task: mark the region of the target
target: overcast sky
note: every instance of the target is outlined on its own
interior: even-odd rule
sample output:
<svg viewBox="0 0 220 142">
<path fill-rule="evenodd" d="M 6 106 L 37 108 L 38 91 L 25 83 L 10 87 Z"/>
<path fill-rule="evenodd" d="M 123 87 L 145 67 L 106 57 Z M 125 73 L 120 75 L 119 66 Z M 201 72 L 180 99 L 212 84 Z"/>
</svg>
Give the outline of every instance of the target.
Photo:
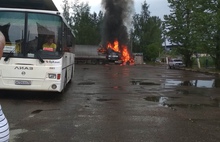
<svg viewBox="0 0 220 142">
<path fill-rule="evenodd" d="M 167 0 L 146 0 L 146 1 L 149 6 L 149 11 L 151 12 L 151 16 L 159 16 L 163 21 L 163 15 L 168 14 L 169 14 L 170 9 L 169 9 Z M 81 2 L 88 2 L 91 7 L 91 12 L 99 12 L 101 9 L 101 0 L 78 0 Z M 142 3 L 143 5 L 144 0 L 134 0 L 135 6 L 135 11 L 136 13 L 140 13 L 141 7 Z M 59 10 L 60 11 L 62 11 L 61 4 L 62 6 L 62 0 L 53 0 L 55 4 Z M 68 0 L 73 2 L 75 1 L 73 0 Z"/>
</svg>

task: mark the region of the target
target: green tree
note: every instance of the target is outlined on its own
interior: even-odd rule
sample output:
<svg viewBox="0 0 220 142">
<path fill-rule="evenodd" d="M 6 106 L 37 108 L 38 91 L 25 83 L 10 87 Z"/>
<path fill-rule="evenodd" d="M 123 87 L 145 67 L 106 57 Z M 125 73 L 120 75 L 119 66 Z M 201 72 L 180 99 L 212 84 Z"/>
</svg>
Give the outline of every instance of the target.
<svg viewBox="0 0 220 142">
<path fill-rule="evenodd" d="M 157 17 L 153 16 L 153 17 L 150 16 L 149 7 L 149 5 L 147 5 L 146 1 L 143 2 L 141 14 L 135 14 L 133 18 L 133 25 L 134 29 L 132 34 L 133 48 L 133 52 L 140 52 L 144 53 L 144 58 L 149 61 L 150 61 L 158 57 L 160 51 L 162 46 L 162 39 L 161 34 L 162 36 L 161 20 Z"/>
<path fill-rule="evenodd" d="M 197 0 L 197 10 L 196 8 L 197 16 L 197 22 L 198 20 L 197 28 L 200 34 L 199 34 L 201 46 L 203 47 L 203 49 L 206 53 L 210 54 L 213 59 L 215 66 L 217 70 L 220 70 L 220 1 L 218 0 Z"/>
<path fill-rule="evenodd" d="M 66 0 L 61 1 L 63 2 L 63 7 L 62 5 L 63 10 L 63 14 L 62 14 L 65 19 L 66 19 L 67 23 L 71 26 L 72 22 L 71 21 L 70 8 L 69 2 L 70 1 Z"/>
<path fill-rule="evenodd" d="M 143 52 L 145 52 L 146 55 L 147 53 L 146 59 L 149 61 L 153 61 L 159 56 L 160 56 L 161 51 L 162 53 L 162 48 L 158 48 L 161 47 L 161 44 L 159 44 L 156 42 L 154 43 L 153 43 L 147 46 L 148 47 L 144 49 L 147 49 Z"/>
<path fill-rule="evenodd" d="M 215 64 L 216 70 L 220 70 L 220 0 L 196 0 L 192 1 L 188 0 L 167 0 L 170 4 L 170 8 L 172 9 L 172 13 L 164 17 L 167 30 L 167 35 L 172 43 L 179 46 L 177 49 L 178 53 L 183 55 L 187 66 L 190 67 L 192 66 L 192 54 L 197 52 L 200 53 L 208 53 L 212 57 Z"/>
<path fill-rule="evenodd" d="M 215 64 L 217 70 L 220 70 L 220 3 L 219 0 L 216 6 L 216 10 L 215 8 L 216 12 L 216 18 L 215 16 L 216 21 L 215 19 L 216 25 L 215 32 L 214 36 L 215 46 L 213 49 L 212 53 L 216 53 L 215 54 L 211 54 L 214 60 Z"/>
<path fill-rule="evenodd" d="M 93 14 L 92 13 L 90 17 L 91 17 L 93 27 L 91 27 L 93 32 L 93 35 L 91 35 L 93 39 L 93 44 L 96 45 L 100 43 L 101 41 L 101 28 L 103 21 L 103 14 L 104 16 L 103 12 L 99 11 L 98 15 L 95 11 Z"/>
<path fill-rule="evenodd" d="M 166 35 L 171 43 L 178 46 L 176 50 L 179 54 L 183 55 L 183 58 L 187 67 L 192 67 L 193 61 L 192 56 L 193 54 L 198 52 L 199 50 L 199 43 L 198 34 L 194 18 L 196 15 L 196 13 L 194 13 L 195 7 L 195 1 L 187 0 L 168 0 L 169 6 L 171 8 L 171 12 L 170 15 L 165 15 L 164 17 L 167 30 Z"/>
<path fill-rule="evenodd" d="M 73 22 L 72 27 L 73 30 L 76 36 L 76 44 L 83 44 L 94 45 L 98 45 L 100 42 L 100 32 L 98 27 L 99 25 L 99 20 L 100 20 L 96 13 L 90 14 L 90 8 L 88 4 L 89 3 L 81 3 L 79 4 L 76 0 L 72 7 L 73 14 L 71 18 L 72 22 Z"/>
</svg>

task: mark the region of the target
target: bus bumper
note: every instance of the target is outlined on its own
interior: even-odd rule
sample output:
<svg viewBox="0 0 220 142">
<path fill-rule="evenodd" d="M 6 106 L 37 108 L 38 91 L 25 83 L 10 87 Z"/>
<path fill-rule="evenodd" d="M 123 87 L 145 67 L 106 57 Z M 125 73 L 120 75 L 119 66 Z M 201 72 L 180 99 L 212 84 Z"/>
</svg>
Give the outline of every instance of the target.
<svg viewBox="0 0 220 142">
<path fill-rule="evenodd" d="M 38 79 L 33 80 L 27 79 L 28 80 L 21 79 L 23 80 L 15 79 L 6 79 L 0 78 L 0 89 L 3 90 L 17 90 L 34 91 L 46 91 L 57 92 L 61 92 L 62 90 L 61 83 L 60 81 L 44 80 L 36 80 Z"/>
</svg>

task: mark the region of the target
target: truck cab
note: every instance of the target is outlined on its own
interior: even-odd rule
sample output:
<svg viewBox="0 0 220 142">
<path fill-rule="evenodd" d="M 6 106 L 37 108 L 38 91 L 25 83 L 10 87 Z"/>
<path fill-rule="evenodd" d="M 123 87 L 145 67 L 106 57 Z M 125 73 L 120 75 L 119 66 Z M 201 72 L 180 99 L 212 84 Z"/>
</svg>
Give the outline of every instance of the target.
<svg viewBox="0 0 220 142">
<path fill-rule="evenodd" d="M 121 53 L 119 52 L 113 51 L 113 50 L 109 48 L 107 52 L 107 58 L 108 62 L 112 62 L 113 63 L 118 64 L 122 63 L 121 57 Z"/>
</svg>

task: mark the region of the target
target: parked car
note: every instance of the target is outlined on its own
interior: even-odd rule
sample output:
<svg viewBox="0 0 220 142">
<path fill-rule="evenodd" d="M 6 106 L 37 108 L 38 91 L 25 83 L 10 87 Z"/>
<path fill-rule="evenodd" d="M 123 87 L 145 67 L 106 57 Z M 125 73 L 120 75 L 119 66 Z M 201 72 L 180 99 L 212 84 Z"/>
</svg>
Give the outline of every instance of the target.
<svg viewBox="0 0 220 142">
<path fill-rule="evenodd" d="M 161 61 L 158 57 L 156 60 L 155 58 L 155 63 L 161 63 Z"/>
<path fill-rule="evenodd" d="M 173 68 L 185 67 L 184 66 L 183 61 L 180 59 L 171 59 L 168 61 L 168 65 L 170 69 Z"/>
</svg>

